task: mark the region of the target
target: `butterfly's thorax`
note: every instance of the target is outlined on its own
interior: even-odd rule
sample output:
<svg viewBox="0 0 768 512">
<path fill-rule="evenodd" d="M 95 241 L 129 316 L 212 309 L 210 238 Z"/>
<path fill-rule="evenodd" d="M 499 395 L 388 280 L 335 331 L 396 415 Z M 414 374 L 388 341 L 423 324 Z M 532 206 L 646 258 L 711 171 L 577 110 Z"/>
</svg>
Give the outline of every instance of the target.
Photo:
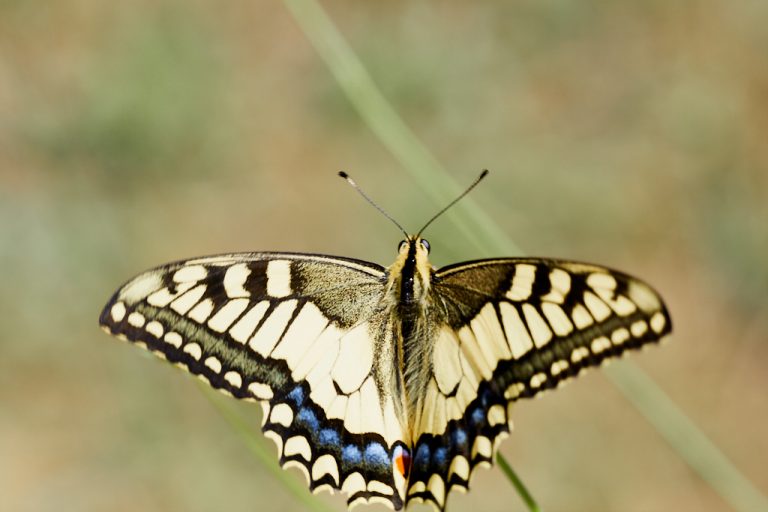
<svg viewBox="0 0 768 512">
<path fill-rule="evenodd" d="M 397 260 L 387 269 L 388 283 L 386 297 L 390 310 L 391 323 L 399 332 L 395 353 L 396 357 L 394 367 L 398 373 L 394 381 L 398 383 L 397 393 L 403 395 L 404 404 L 407 410 L 402 411 L 402 419 L 412 425 L 416 420 L 414 413 L 423 397 L 424 382 L 429 379 L 434 322 L 428 321 L 434 310 L 431 303 L 430 285 L 434 271 L 428 259 L 428 251 L 419 237 L 411 237 L 402 244 Z"/>
</svg>

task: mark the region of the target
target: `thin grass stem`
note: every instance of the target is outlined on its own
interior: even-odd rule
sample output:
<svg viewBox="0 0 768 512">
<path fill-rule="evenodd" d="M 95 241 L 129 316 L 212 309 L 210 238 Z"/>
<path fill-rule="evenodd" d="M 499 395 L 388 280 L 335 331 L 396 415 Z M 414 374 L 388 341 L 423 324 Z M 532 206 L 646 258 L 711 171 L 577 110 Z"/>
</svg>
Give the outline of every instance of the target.
<svg viewBox="0 0 768 512">
<path fill-rule="evenodd" d="M 496 459 L 499 466 L 502 471 L 515 488 L 523 501 L 531 512 L 541 512 L 541 509 L 531 494 L 506 459 L 498 452 Z"/>
<path fill-rule="evenodd" d="M 305 506 L 307 510 L 315 512 L 334 512 L 335 510 L 313 496 L 307 491 L 307 487 L 291 474 L 279 467 L 276 461 L 274 451 L 265 446 L 264 438 L 255 433 L 256 429 L 251 425 L 243 420 L 241 416 L 228 404 L 226 397 L 199 381 L 199 387 L 203 393 L 231 427 L 241 438 L 247 447 L 260 462 L 282 485 L 292 495 Z"/>
<path fill-rule="evenodd" d="M 461 189 L 427 148 L 423 145 L 382 94 L 369 74 L 317 0 L 284 0 L 285 4 L 364 122 L 414 178 L 426 195 L 439 204 L 456 195 Z M 702 432 L 696 425 L 681 414 L 675 414 L 679 409 L 670 398 L 646 375 L 636 366 L 626 361 L 620 367 L 607 373 L 612 381 L 660 434 L 668 441 L 677 454 L 738 512 L 766 510 L 766 498 L 757 489 Z M 458 232 L 483 253 L 516 255 L 522 253 L 495 221 L 486 214 L 470 197 L 459 207 L 462 217 L 454 215 Z"/>
<path fill-rule="evenodd" d="M 450 198 L 456 197 L 466 186 L 455 182 L 431 153 L 419 140 L 382 94 L 365 68 L 343 38 L 319 3 L 309 0 L 284 0 L 286 5 L 335 78 L 340 87 L 366 124 L 433 201 L 444 204 Z M 502 234 L 498 228 L 470 196 L 464 199 L 457 209 L 448 214 L 463 238 L 487 254 L 495 249 L 489 241 Z M 479 236 L 473 225 L 482 225 L 489 233 L 484 237 Z M 507 254 L 520 253 L 510 240 Z"/>
<path fill-rule="evenodd" d="M 693 469 L 727 502 L 736 510 L 745 512 L 752 511 L 768 511 L 768 500 L 746 479 L 740 473 L 730 460 L 698 428 L 694 423 L 664 392 L 647 374 L 627 360 L 604 368 L 606 373 L 621 392 L 630 399 L 640 413 Z"/>
</svg>

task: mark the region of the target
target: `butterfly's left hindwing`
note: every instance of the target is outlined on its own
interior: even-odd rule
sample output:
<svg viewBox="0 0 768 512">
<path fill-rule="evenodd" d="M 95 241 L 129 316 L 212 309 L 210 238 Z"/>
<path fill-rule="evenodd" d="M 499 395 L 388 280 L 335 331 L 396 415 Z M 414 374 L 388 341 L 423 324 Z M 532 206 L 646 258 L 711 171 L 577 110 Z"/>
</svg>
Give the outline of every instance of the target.
<svg viewBox="0 0 768 512">
<path fill-rule="evenodd" d="M 516 399 L 531 397 L 576 375 L 583 369 L 660 339 L 671 331 L 671 321 L 661 298 L 646 284 L 625 274 L 596 266 L 564 261 L 520 258 L 516 259 L 484 260 L 445 267 L 432 275 L 432 310 L 427 312 L 430 321 L 441 324 L 432 353 L 433 376 L 428 385 L 423 414 L 430 417 L 420 423 L 420 432 L 414 433 L 413 466 L 407 492 L 408 499 L 427 500 L 442 510 L 450 488 L 468 489 L 470 476 L 476 466 L 491 464 L 500 440 L 506 436 L 510 428 L 509 407 Z"/>
<path fill-rule="evenodd" d="M 251 253 L 217 256 L 174 263 L 140 275 L 118 290 L 103 310 L 99 323 L 110 333 L 138 345 L 202 378 L 215 388 L 242 399 L 260 401 L 264 406 L 264 433 L 277 443 L 281 465 L 298 467 L 307 476 L 311 489 L 340 489 L 349 495 L 350 504 L 360 501 L 384 501 L 399 510 L 404 504 L 404 481 L 393 472 L 393 463 L 404 450 L 403 436 L 385 389 L 377 387 L 374 377 L 375 336 L 383 330 L 387 320 L 377 308 L 384 289 L 384 270 L 379 266 L 355 260 L 298 254 Z"/>
</svg>

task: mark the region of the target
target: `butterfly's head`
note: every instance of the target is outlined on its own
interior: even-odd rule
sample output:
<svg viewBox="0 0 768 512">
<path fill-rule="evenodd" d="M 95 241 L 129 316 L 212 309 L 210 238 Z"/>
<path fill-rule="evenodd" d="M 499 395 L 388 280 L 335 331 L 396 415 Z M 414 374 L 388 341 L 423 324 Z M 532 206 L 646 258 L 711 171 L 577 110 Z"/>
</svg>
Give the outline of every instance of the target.
<svg viewBox="0 0 768 512">
<path fill-rule="evenodd" d="M 412 235 L 401 241 L 398 247 L 398 253 L 407 255 L 413 246 L 414 254 L 422 252 L 424 256 L 427 256 L 430 250 L 430 245 L 427 240 L 417 235 Z"/>
<path fill-rule="evenodd" d="M 428 241 L 417 235 L 409 236 L 399 244 L 398 257 L 388 270 L 390 283 L 389 290 L 394 294 L 393 299 L 399 302 L 406 303 L 419 302 L 425 298 L 431 282 L 432 267 L 428 259 L 430 246 Z"/>
<path fill-rule="evenodd" d="M 428 257 L 430 250 L 430 243 L 425 239 L 417 235 L 409 235 L 407 238 L 401 241 L 398 247 L 398 257 L 393 267 L 397 268 L 407 276 L 414 275 L 428 281 L 430 276 L 429 270 L 432 268 L 429 262 Z"/>
</svg>

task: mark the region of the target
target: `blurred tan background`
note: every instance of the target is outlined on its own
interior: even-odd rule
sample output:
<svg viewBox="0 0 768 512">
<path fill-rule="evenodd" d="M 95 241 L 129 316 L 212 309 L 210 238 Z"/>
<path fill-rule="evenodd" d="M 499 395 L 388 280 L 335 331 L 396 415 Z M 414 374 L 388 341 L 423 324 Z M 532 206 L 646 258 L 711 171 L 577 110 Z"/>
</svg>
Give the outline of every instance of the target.
<svg viewBox="0 0 768 512">
<path fill-rule="evenodd" d="M 301 506 L 245 448 L 243 442 L 184 374 L 102 334 L 96 325 L 100 308 L 117 286 L 141 270 L 174 259 L 235 250 L 292 250 L 345 255 L 390 264 L 400 233 L 334 175 L 344 168 L 404 225 L 414 230 L 442 205 L 429 201 L 360 119 L 281 2 L 139 1 L 119 4 L 82 0 L 51 2 L 0 0 L 0 407 L 0 511 L 298 511 Z M 768 3 L 754 0 L 668 2 L 525 0 L 513 2 L 325 2 L 330 14 L 393 105 L 459 183 L 469 183 L 483 167 L 493 173 L 472 195 L 527 254 L 574 258 L 622 268 L 653 283 L 667 299 L 676 325 L 671 342 L 633 357 L 763 492 L 768 492 L 768 138 Z M 729 511 L 728 505 L 691 471 L 599 371 L 516 409 L 516 430 L 501 448 L 546 511 Z M 451 495 L 450 510 L 501 511 L 525 509 L 498 469 L 479 472 L 468 495 Z M 449 216 L 427 232 L 437 265 L 498 254 L 482 254 L 454 234 Z M 256 406 L 240 408 L 257 424 Z M 343 510 L 341 497 L 319 497 Z"/>
</svg>

